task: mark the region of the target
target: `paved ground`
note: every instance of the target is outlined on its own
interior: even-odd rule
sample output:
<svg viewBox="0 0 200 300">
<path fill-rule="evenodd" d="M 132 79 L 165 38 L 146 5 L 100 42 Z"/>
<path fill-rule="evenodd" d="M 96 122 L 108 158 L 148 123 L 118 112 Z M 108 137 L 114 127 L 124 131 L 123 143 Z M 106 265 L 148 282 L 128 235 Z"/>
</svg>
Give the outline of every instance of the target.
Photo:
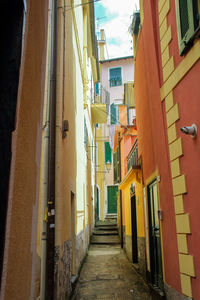
<svg viewBox="0 0 200 300">
<path fill-rule="evenodd" d="M 90 246 L 86 260 L 82 268 L 75 290 L 71 299 L 74 300 L 91 300 L 95 299 L 100 300 L 129 300 L 127 299 L 144 300 L 151 299 L 149 288 L 133 268 L 131 263 L 129 262 L 121 249 L 119 244 L 116 244 L 116 235 L 105 235 L 102 245 L 98 239 L 99 238 L 102 242 L 103 236 L 98 234 L 93 236 L 93 244 Z M 111 243 L 114 238 L 115 244 Z M 98 227 L 94 230 L 98 232 Z"/>
</svg>

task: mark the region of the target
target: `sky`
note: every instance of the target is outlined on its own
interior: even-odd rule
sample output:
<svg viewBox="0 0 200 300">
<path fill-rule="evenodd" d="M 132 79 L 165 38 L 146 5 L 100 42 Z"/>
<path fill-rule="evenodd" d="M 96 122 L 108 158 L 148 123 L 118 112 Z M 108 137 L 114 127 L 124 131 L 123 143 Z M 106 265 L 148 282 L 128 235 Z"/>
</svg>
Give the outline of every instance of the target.
<svg viewBox="0 0 200 300">
<path fill-rule="evenodd" d="M 132 38 L 128 30 L 132 20 L 132 16 L 134 11 L 139 9 L 139 0 L 100 0 L 94 3 L 95 8 L 96 30 L 97 34 L 101 29 L 104 29 L 106 37 L 108 54 L 108 58 L 124 57 L 125 56 L 133 55 L 132 42 Z"/>
</svg>

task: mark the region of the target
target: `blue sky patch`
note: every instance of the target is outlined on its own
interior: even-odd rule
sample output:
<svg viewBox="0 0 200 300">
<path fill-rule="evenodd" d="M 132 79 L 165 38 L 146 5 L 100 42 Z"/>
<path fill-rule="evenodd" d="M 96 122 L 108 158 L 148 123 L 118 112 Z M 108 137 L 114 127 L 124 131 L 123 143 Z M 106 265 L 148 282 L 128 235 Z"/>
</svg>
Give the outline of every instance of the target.
<svg viewBox="0 0 200 300">
<path fill-rule="evenodd" d="M 97 3 L 94 4 L 95 10 L 95 17 L 96 21 L 100 24 L 97 25 L 101 25 L 105 23 L 110 22 L 110 21 L 118 16 L 118 14 L 110 14 L 108 10 L 104 7 L 102 3 L 97 2 Z"/>
<path fill-rule="evenodd" d="M 114 38 L 108 38 L 107 41 L 109 44 L 115 45 L 119 45 L 120 43 L 120 39 Z"/>
</svg>

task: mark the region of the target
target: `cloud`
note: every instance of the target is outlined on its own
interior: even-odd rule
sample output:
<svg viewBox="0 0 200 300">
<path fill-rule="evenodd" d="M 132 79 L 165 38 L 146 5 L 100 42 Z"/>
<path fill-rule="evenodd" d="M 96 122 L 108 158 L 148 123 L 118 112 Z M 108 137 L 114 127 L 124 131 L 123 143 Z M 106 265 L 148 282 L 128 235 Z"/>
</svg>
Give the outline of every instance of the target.
<svg viewBox="0 0 200 300">
<path fill-rule="evenodd" d="M 100 3 L 104 10 L 105 14 L 104 16 L 99 15 L 98 17 L 100 22 L 98 23 L 100 29 L 104 29 L 106 36 L 109 58 L 117 57 L 121 57 L 131 55 L 133 55 L 132 44 L 131 45 L 132 38 L 128 30 L 131 23 L 133 13 L 136 9 L 139 9 L 139 0 L 122 0 L 124 1 L 116 0 L 102 0 Z M 98 7 L 96 7 L 97 15 L 98 13 Z"/>
</svg>

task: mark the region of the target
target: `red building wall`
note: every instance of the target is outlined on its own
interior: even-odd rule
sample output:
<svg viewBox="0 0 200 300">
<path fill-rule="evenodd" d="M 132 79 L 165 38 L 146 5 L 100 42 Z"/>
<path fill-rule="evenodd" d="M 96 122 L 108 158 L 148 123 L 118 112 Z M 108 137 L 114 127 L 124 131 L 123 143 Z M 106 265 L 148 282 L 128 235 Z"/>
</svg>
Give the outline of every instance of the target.
<svg viewBox="0 0 200 300">
<path fill-rule="evenodd" d="M 200 142 L 199 138 L 193 139 L 188 136 L 183 135 L 180 130 L 181 127 L 196 124 L 198 129 L 200 127 L 199 104 L 199 89 L 200 67 L 200 61 L 198 60 L 194 66 L 189 71 L 174 89 L 174 100 L 179 106 L 179 110 L 180 118 L 177 122 L 178 134 L 182 139 L 183 151 L 184 155 L 180 158 L 181 172 L 186 175 L 187 183 L 187 193 L 184 197 L 184 204 L 185 212 L 190 214 L 190 219 L 191 233 L 193 234 L 187 236 L 188 244 L 188 249 L 190 254 L 193 255 L 195 268 L 196 278 L 192 278 L 192 284 L 194 299 L 200 299 L 200 277 L 199 273 L 200 267 L 199 253 L 200 243 L 200 233 L 198 229 L 200 226 L 199 210 L 200 212 L 200 193 L 199 184 L 200 174 L 199 170 L 200 160 Z M 176 21 L 175 10 L 171 8 L 168 18 L 169 24 L 172 24 L 172 30 L 173 38 L 170 45 L 170 53 L 174 56 L 175 66 L 178 66 L 184 58 L 179 55 L 178 45 L 178 41 L 176 37 Z"/>
<path fill-rule="evenodd" d="M 164 271 L 164 281 L 175 289 L 181 292 L 177 244 L 173 197 L 171 179 L 171 175 L 169 161 L 169 155 L 167 137 L 167 133 L 165 127 L 165 110 L 164 103 L 161 103 L 160 92 L 160 88 L 162 84 L 162 79 L 159 38 L 158 31 L 158 25 L 157 4 L 152 1 L 144 1 L 144 19 L 140 33 L 137 51 L 135 73 L 135 93 L 136 109 L 138 133 L 139 151 L 142 158 L 143 178 L 144 182 L 157 170 L 161 180 L 159 184 L 159 189 L 160 207 L 163 211 L 162 232 L 162 236 Z"/>
</svg>

